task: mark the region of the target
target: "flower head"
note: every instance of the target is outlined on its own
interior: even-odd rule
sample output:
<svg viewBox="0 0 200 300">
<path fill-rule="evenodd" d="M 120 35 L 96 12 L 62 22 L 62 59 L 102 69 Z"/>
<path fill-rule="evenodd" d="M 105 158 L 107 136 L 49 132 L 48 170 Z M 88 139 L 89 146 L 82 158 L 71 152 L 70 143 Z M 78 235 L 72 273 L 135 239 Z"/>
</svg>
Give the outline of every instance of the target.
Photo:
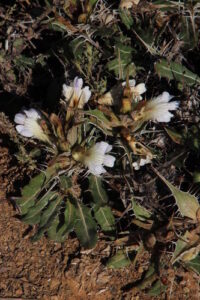
<svg viewBox="0 0 200 300">
<path fill-rule="evenodd" d="M 169 112 L 175 110 L 178 108 L 179 104 L 177 101 L 168 102 L 174 97 L 167 92 L 163 92 L 162 94 L 157 97 L 156 97 L 151 100 L 146 102 L 142 107 L 139 112 L 134 118 L 135 121 L 140 120 L 146 121 L 150 120 L 160 122 L 169 122 L 173 116 L 173 114 Z"/>
<path fill-rule="evenodd" d="M 88 168 L 89 173 L 91 173 L 96 176 L 98 176 L 101 174 L 106 172 L 106 171 L 103 166 L 110 167 L 114 167 L 115 157 L 106 153 L 111 152 L 112 146 L 105 142 L 99 142 L 87 150 L 85 150 L 81 147 L 76 147 L 73 152 L 72 155 L 75 160 L 80 161 Z"/>
<path fill-rule="evenodd" d="M 49 142 L 49 138 L 48 137 L 44 132 L 38 121 L 42 118 L 41 117 L 40 113 L 36 110 L 32 108 L 28 110 L 24 110 L 23 113 L 20 113 L 16 114 L 14 120 L 16 124 L 19 124 L 16 127 L 16 129 L 22 136 L 27 137 L 32 137 L 42 141 Z"/>
<path fill-rule="evenodd" d="M 148 156 L 144 157 L 146 158 L 141 158 L 132 164 L 132 165 L 135 170 L 139 170 L 141 166 L 143 166 L 147 164 L 150 164 L 152 161 L 150 157 Z"/>
<path fill-rule="evenodd" d="M 75 107 L 77 106 L 80 109 L 82 109 L 86 103 L 87 103 L 91 96 L 91 92 L 88 86 L 87 86 L 83 88 L 83 79 L 81 78 L 75 77 L 75 78 L 72 84 L 69 86 L 65 84 L 63 84 L 63 94 L 65 98 L 66 101 L 69 102 L 69 106 L 74 108 Z"/>
<path fill-rule="evenodd" d="M 88 150 L 86 151 L 83 162 L 88 168 L 90 173 L 91 173 L 97 176 L 101 174 L 106 172 L 106 171 L 103 166 L 110 167 L 114 167 L 115 157 L 106 153 L 111 152 L 112 146 L 105 142 L 98 142 Z"/>
<path fill-rule="evenodd" d="M 142 96 L 141 95 L 147 91 L 146 87 L 144 83 L 141 83 L 136 85 L 136 81 L 134 79 L 130 79 L 132 80 L 129 80 L 129 84 L 133 99 L 133 100 L 137 101 L 142 100 Z M 122 85 L 124 87 L 126 86 L 126 82 L 123 82 Z"/>
</svg>

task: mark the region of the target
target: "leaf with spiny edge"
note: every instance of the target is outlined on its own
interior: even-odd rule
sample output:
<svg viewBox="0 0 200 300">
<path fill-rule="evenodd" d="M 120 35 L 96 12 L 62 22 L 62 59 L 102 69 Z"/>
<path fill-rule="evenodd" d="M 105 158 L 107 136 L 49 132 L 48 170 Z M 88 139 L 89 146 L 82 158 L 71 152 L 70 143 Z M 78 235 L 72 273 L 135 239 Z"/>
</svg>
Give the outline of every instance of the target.
<svg viewBox="0 0 200 300">
<path fill-rule="evenodd" d="M 179 210 L 182 216 L 190 218 L 196 221 L 197 219 L 197 213 L 200 207 L 198 200 L 196 197 L 187 192 L 182 191 L 176 187 L 174 186 L 160 174 L 157 170 L 152 167 L 154 171 L 163 182 L 167 185 L 174 197 Z"/>
<path fill-rule="evenodd" d="M 169 62 L 165 59 L 161 59 L 160 61 L 155 64 L 155 70 L 157 74 L 161 77 L 164 77 L 170 80 L 175 80 L 185 84 L 189 86 L 195 85 L 196 84 L 200 84 L 200 77 L 196 74 L 192 72 L 184 66 L 181 64 L 173 62 Z"/>
</svg>

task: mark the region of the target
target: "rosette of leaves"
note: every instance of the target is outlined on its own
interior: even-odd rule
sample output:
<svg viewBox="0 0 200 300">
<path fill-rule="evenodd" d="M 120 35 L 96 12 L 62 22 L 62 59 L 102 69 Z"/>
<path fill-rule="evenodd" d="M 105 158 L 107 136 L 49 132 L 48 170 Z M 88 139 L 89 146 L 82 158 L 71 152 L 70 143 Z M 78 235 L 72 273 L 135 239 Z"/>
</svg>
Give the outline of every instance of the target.
<svg viewBox="0 0 200 300">
<path fill-rule="evenodd" d="M 21 196 L 16 202 L 21 215 L 21 220 L 37 229 L 35 234 L 32 238 L 34 242 L 44 235 L 57 242 L 63 242 L 68 236 L 70 232 L 74 231 L 83 247 L 88 248 L 94 247 L 97 241 L 98 224 L 106 235 L 112 235 L 115 231 L 115 220 L 109 204 L 108 196 L 104 189 L 102 179 L 93 175 L 89 175 L 89 190 L 92 197 L 88 199 L 82 196 L 81 186 L 77 182 L 78 179 L 74 181 L 74 177 L 79 178 L 79 176 L 73 176 L 74 169 L 78 175 L 82 172 L 82 167 L 72 157 L 72 149 L 78 145 L 83 145 L 89 141 L 95 132 L 96 138 L 105 131 L 111 134 L 111 130 L 109 123 L 104 114 L 97 110 L 81 111 L 79 116 L 73 117 L 68 121 L 63 118 L 56 115 L 52 114 L 44 120 L 43 128 L 48 127 L 48 134 L 52 143 L 52 150 L 50 143 L 48 147 L 51 158 L 47 168 L 31 179 L 29 183 L 22 189 Z"/>
<path fill-rule="evenodd" d="M 76 196 L 75 189 L 72 185 L 72 181 L 71 178 L 64 175 L 59 175 L 59 165 L 54 165 L 53 167 L 49 167 L 45 172 L 42 172 L 33 178 L 31 180 L 22 190 L 22 197 L 17 200 L 17 205 L 20 211 L 22 221 L 30 225 L 37 225 L 37 233 L 32 237 L 33 241 L 37 240 L 45 234 L 51 239 L 57 242 L 63 242 L 71 231 L 75 232 L 82 246 L 86 248 L 90 248 L 94 247 L 97 241 L 97 224 L 100 225 L 104 233 L 111 234 L 115 231 L 115 220 L 112 211 L 108 204 L 108 197 L 104 189 L 101 178 L 90 175 L 89 180 L 89 190 L 92 195 L 92 200 L 86 205 L 81 199 Z"/>
</svg>

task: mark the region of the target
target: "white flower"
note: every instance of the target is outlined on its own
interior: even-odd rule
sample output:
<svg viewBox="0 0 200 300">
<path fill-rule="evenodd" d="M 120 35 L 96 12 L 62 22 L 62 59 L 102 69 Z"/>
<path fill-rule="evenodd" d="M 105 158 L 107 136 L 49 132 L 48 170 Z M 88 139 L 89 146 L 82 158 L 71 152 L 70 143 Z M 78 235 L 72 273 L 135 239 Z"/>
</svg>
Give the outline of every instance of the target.
<svg viewBox="0 0 200 300">
<path fill-rule="evenodd" d="M 39 124 L 38 120 L 42 118 L 41 117 L 40 113 L 36 110 L 32 108 L 28 110 L 24 110 L 24 113 L 20 113 L 16 114 L 14 120 L 16 124 L 20 124 L 16 126 L 16 129 L 22 136 L 27 137 L 31 137 L 36 138 L 43 141 L 48 142 L 49 142 L 49 138 L 48 137 L 44 132 L 40 125 Z"/>
<path fill-rule="evenodd" d="M 121 98 L 123 90 L 122 89 L 120 85 L 120 89 L 118 86 L 114 86 L 111 90 L 107 92 L 102 96 L 98 99 L 98 103 L 101 104 L 111 106 L 115 103 L 119 102 Z M 137 101 L 142 100 L 142 96 L 141 95 L 146 92 L 146 87 L 144 83 L 141 83 L 135 86 L 136 82 L 133 78 L 132 80 L 129 80 L 129 84 L 132 95 L 132 99 L 137 102 Z M 122 85 L 123 89 L 126 85 L 126 82 L 123 82 Z"/>
<path fill-rule="evenodd" d="M 63 84 L 63 94 L 64 96 L 66 101 L 69 102 L 69 106 L 74 108 L 77 105 L 78 108 L 81 109 L 83 108 L 86 103 L 87 103 L 91 96 L 91 92 L 88 86 L 87 86 L 83 88 L 83 79 L 81 78 L 75 77 L 75 78 L 72 84 L 69 86 L 65 84 Z"/>
<path fill-rule="evenodd" d="M 141 95 L 147 91 L 146 87 L 144 83 L 139 83 L 141 84 L 136 85 L 136 81 L 133 79 L 131 80 L 129 80 L 129 85 L 133 96 L 133 100 L 137 101 L 142 100 L 142 96 Z M 126 86 L 126 82 L 123 82 L 122 85 L 124 87 Z"/>
<path fill-rule="evenodd" d="M 97 176 L 101 174 L 106 172 L 106 171 L 103 166 L 110 167 L 114 167 L 115 157 L 106 153 L 111 152 L 112 146 L 105 142 L 98 142 L 88 150 L 86 152 L 83 159 L 83 163 L 88 167 L 90 173 Z"/>
<path fill-rule="evenodd" d="M 150 164 L 151 163 L 151 159 L 148 155 L 146 158 L 141 158 L 137 161 L 132 164 L 132 165 L 135 170 L 139 170 L 141 166 L 143 166 L 147 164 Z"/>
<path fill-rule="evenodd" d="M 141 119 L 144 121 L 153 120 L 151 121 L 164 122 L 170 122 L 170 121 L 173 116 L 173 114 L 169 112 L 175 110 L 178 108 L 179 104 L 177 101 L 168 102 L 174 97 L 167 92 L 163 92 L 162 94 L 157 97 L 156 97 L 151 100 L 146 102 L 139 112 L 134 118 L 136 121 Z"/>
</svg>

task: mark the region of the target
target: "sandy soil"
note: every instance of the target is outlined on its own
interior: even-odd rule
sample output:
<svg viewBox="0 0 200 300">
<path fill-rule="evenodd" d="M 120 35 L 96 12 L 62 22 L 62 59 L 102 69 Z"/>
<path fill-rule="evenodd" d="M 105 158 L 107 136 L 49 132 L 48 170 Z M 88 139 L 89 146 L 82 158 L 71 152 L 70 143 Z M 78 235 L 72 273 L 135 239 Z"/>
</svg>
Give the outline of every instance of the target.
<svg viewBox="0 0 200 300">
<path fill-rule="evenodd" d="M 165 275 L 167 278 L 168 288 L 166 293 L 158 297 L 150 297 L 145 295 L 135 288 L 128 291 L 124 290 L 123 287 L 139 279 L 147 266 L 147 262 L 144 257 L 140 265 L 135 269 L 131 266 L 127 268 L 116 270 L 107 269 L 103 261 L 110 256 L 111 248 L 109 244 L 103 241 L 99 241 L 97 247 L 89 251 L 84 251 L 79 248 L 79 244 L 76 238 L 71 238 L 62 244 L 52 242 L 44 238 L 33 244 L 30 240 L 31 233 L 26 226 L 15 217 L 16 213 L 11 205 L 5 200 L 1 200 L 0 205 L 0 299 L 8 298 L 27 299 L 50 299 L 54 300 L 59 299 L 96 299 L 100 300 L 123 299 L 139 299 L 143 300 L 150 299 L 199 299 L 198 290 L 199 288 L 196 274 L 178 271 L 179 277 L 175 276 L 174 270 L 167 270 Z"/>
<path fill-rule="evenodd" d="M 15 218 L 16 213 L 6 200 L 0 202 L 0 222 L 1 226 L 0 233 L 0 297 L 8 298 L 37 299 L 117 299 L 121 299 L 122 295 L 121 287 L 136 277 L 131 268 L 115 271 L 107 268 L 101 262 L 102 258 L 110 255 L 110 246 L 104 242 L 99 242 L 96 248 L 91 251 L 80 251 L 79 244 L 76 238 L 70 239 L 63 244 L 55 243 L 44 238 L 33 244 L 30 240 L 30 234 L 27 230 L 27 226 Z M 126 296 L 125 299 L 131 299 L 131 296 Z"/>
</svg>

